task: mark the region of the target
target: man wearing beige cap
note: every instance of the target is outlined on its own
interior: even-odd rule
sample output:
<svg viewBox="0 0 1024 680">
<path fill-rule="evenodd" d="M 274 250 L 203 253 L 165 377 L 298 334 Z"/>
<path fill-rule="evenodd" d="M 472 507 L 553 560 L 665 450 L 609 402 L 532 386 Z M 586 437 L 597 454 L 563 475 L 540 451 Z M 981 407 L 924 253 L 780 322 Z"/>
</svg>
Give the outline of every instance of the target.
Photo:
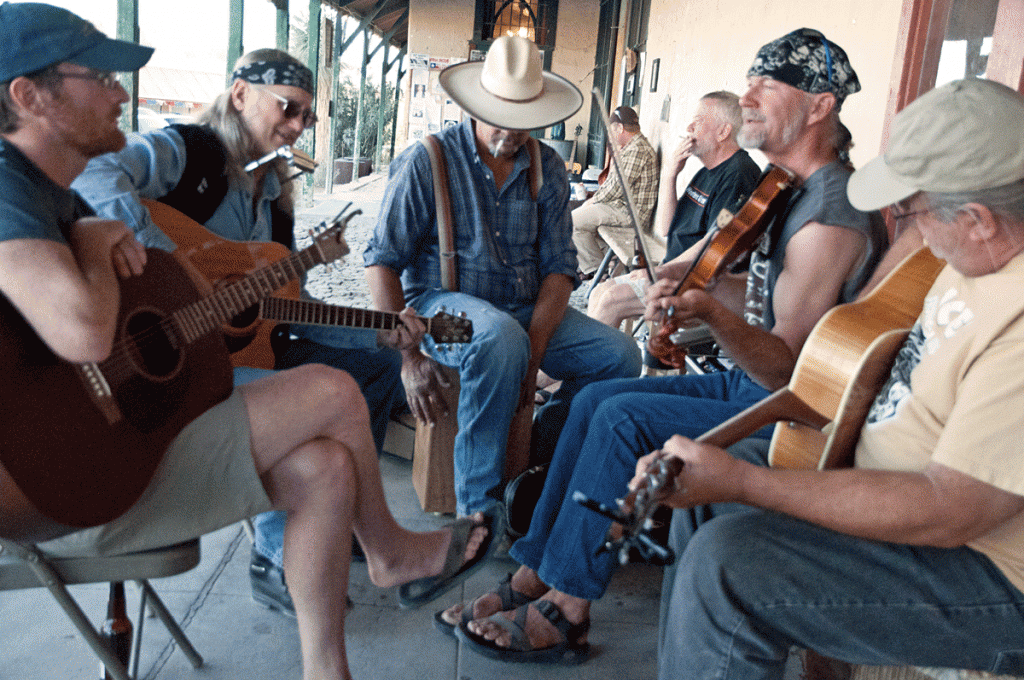
<svg viewBox="0 0 1024 680">
<path fill-rule="evenodd" d="M 574 394 L 591 381 L 639 375 L 640 355 L 634 340 L 568 306 L 569 295 L 578 282 L 568 202 L 569 190 L 564 164 L 552 148 L 529 141 L 529 130 L 550 126 L 574 114 L 582 106 L 582 93 L 562 77 L 542 71 L 538 47 L 524 38 L 503 37 L 494 41 L 484 61 L 451 66 L 440 74 L 440 85 L 469 115 L 468 119 L 435 135 L 447 167 L 453 245 L 450 250 L 440 246 L 435 189 L 429 152 L 424 144 L 412 145 L 391 164 L 391 179 L 381 207 L 375 232 L 364 254 L 370 288 L 379 309 L 400 310 L 409 305 L 428 317 L 441 309 L 466 314 L 474 326 L 470 343 L 440 346 L 427 336 L 419 347 L 404 351 L 402 373 L 409 405 L 417 419 L 432 423 L 450 408 L 457 409 L 459 429 L 454 445 L 456 508 L 460 515 L 495 509 L 501 485 L 510 424 L 517 404 L 533 405 L 537 370 L 563 383 L 535 418 L 533 442 L 541 457 L 554 446 Z M 445 404 L 438 388 L 445 381 L 438 364 L 459 369 L 461 390 L 458 404 Z"/>
<path fill-rule="evenodd" d="M 573 240 L 577 248 L 581 277 L 585 280 L 592 278 L 602 259 L 606 248 L 612 247 L 623 261 L 632 259 L 635 235 L 633 223 L 627 205 L 626 194 L 617 172 L 611 171 L 593 196 L 572 212 Z M 656 153 L 641 131 L 636 111 L 628 106 L 620 106 L 613 111 L 609 118 L 610 143 L 618 148 L 622 174 L 637 212 L 637 228 L 646 233 L 650 231 L 651 220 L 658 193 L 658 166 Z M 616 235 L 623 234 L 620 238 L 610 237 L 608 244 L 597 229 L 602 226 L 613 227 Z"/>
<path fill-rule="evenodd" d="M 861 429 L 853 468 L 818 472 L 767 468 L 767 443 L 747 440 L 727 451 L 679 437 L 670 439 L 659 454 L 679 457 L 686 463 L 668 504 L 676 508 L 671 531 L 678 562 L 665 573 L 659 657 L 660 678 L 781 678 L 790 647 L 803 647 L 848 663 L 966 668 L 1019 676 L 1024 642 L 1024 458 L 1019 414 L 1024 410 L 1024 151 L 1018 127 L 1024 118 L 1024 97 L 1003 85 L 980 79 L 953 82 L 923 95 L 895 117 L 886 152 L 853 175 L 847 189 L 852 204 L 865 210 L 889 206 L 896 221 L 914 223 L 934 253 L 948 262 L 927 294 L 922 312 L 902 348 Z"/>
</svg>

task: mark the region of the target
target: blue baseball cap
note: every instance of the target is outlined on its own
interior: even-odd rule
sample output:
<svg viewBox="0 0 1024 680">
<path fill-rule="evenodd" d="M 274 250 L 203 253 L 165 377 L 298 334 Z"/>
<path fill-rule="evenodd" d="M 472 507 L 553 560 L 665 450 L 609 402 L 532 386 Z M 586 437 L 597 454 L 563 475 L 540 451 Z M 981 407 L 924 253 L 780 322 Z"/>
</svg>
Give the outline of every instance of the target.
<svg viewBox="0 0 1024 680">
<path fill-rule="evenodd" d="M 35 72 L 57 63 L 68 62 L 102 71 L 134 71 L 142 67 L 152 55 L 154 49 L 129 42 L 109 38 L 88 22 L 68 10 L 41 3 L 16 3 L 4 2 L 0 7 L 0 35 L 4 36 L 0 44 L 0 82 L 7 82 L 17 77 Z"/>
</svg>

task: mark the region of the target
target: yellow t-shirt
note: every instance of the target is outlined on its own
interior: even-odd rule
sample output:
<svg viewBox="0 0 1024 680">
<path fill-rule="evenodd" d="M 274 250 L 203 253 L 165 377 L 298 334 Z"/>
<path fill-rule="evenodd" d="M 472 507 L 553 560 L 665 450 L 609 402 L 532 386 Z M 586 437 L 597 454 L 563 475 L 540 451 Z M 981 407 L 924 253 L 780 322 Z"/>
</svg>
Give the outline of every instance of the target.
<svg viewBox="0 0 1024 680">
<path fill-rule="evenodd" d="M 948 266 L 942 271 L 926 297 L 923 311 L 895 362 L 889 381 L 881 390 L 865 422 L 856 451 L 855 467 L 889 470 L 920 471 L 932 460 L 1008 492 L 1024 495 L 1024 255 L 1018 256 L 997 273 L 968 279 Z M 1024 591 L 1024 512 L 968 545 L 990 557 L 1014 585 Z"/>
</svg>

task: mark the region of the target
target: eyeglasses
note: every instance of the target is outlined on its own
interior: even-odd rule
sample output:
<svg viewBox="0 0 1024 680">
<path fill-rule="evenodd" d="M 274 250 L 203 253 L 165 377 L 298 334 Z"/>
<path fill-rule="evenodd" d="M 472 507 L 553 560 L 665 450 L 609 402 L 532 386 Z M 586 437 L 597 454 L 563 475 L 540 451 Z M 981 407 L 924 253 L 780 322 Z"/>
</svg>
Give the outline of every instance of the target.
<svg viewBox="0 0 1024 680">
<path fill-rule="evenodd" d="M 896 226 L 899 226 L 900 222 L 908 219 L 914 216 L 928 212 L 926 209 L 900 213 L 894 209 L 890 209 L 890 216 Z"/>
<path fill-rule="evenodd" d="M 95 81 L 105 88 L 110 89 L 115 89 L 120 85 L 117 73 L 109 71 L 101 71 L 91 70 L 83 73 L 75 73 L 58 71 L 56 74 L 63 78 L 71 78 L 89 80 Z"/>
<path fill-rule="evenodd" d="M 283 114 L 286 119 L 292 119 L 300 116 L 304 127 L 309 128 L 313 126 L 318 120 L 314 112 L 309 108 L 304 108 L 301 103 L 287 98 L 257 85 L 253 85 L 259 91 L 270 95 L 277 99 L 282 106 Z"/>
</svg>

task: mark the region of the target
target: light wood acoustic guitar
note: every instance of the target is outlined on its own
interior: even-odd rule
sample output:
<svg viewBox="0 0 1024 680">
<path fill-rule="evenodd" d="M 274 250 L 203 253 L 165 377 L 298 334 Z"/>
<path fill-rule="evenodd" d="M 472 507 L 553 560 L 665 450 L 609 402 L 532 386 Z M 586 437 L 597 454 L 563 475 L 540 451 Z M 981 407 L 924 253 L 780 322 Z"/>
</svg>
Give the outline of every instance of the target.
<svg viewBox="0 0 1024 680">
<path fill-rule="evenodd" d="M 904 259 L 863 299 L 835 307 L 820 319 L 804 344 L 789 384 L 698 437 L 696 441 L 725 448 L 775 422 L 769 453 L 770 466 L 793 469 L 828 469 L 850 466 L 862 426 L 875 397 L 888 378 L 892 363 L 922 310 L 924 299 L 945 263 L 924 247 Z M 682 470 L 682 462 L 676 458 L 661 458 L 652 463 L 638 487 L 619 500 L 621 510 L 611 509 L 576 493 L 574 500 L 618 522 L 623 529 L 610 533 L 602 550 L 618 550 L 623 561 L 635 549 L 649 561 L 667 565 L 673 558 L 670 550 L 651 542 L 649 521 L 660 502 L 675 490 L 674 480 Z"/>
<path fill-rule="evenodd" d="M 302 272 L 296 272 L 295 276 L 271 295 L 233 317 L 222 329 L 233 365 L 269 369 L 273 369 L 280 346 L 278 342 L 282 332 L 281 323 L 359 328 L 381 330 L 393 330 L 401 324 L 399 313 L 394 313 L 333 305 L 317 301 L 300 299 L 301 289 L 299 278 Z M 153 220 L 207 279 L 216 286 L 237 280 L 256 268 L 288 258 L 292 253 L 281 244 L 274 242 L 231 241 L 212 233 L 202 225 L 172 207 L 155 201 L 143 200 Z M 465 343 L 472 339 L 472 321 L 466 318 L 440 311 L 431 318 L 418 317 L 427 328 L 427 333 L 438 343 Z M 345 223 L 360 212 L 355 211 L 344 216 Z"/>
<path fill-rule="evenodd" d="M 945 264 L 925 246 L 905 258 L 863 299 L 834 307 L 818 321 L 803 347 L 788 385 L 704 434 L 697 440 L 727 446 L 771 423 L 776 423 L 769 452 L 769 462 L 774 467 L 797 469 L 830 469 L 849 465 L 864 421 L 877 394 L 889 376 L 894 359 L 921 312 L 925 296 Z"/>
<path fill-rule="evenodd" d="M 169 444 L 187 423 L 230 395 L 233 377 L 225 345 L 217 330 L 232 317 L 316 265 L 333 261 L 347 251 L 340 226 L 334 226 L 315 237 L 311 246 L 259 269 L 202 297 L 176 257 L 159 249 L 148 249 L 144 273 L 120 281 L 120 308 L 112 350 L 106 360 L 76 364 L 57 357 L 7 299 L 0 295 L 0 349 L 6 364 L 0 375 L 0 416 L 4 425 L 0 461 L 13 483 L 38 513 L 23 507 L 8 507 L 9 498 L 0 499 L 0 528 L 14 527 L 23 536 L 31 535 L 32 527 L 16 526 L 18 517 L 44 516 L 66 526 L 83 527 L 100 525 L 124 513 L 142 494 Z"/>
</svg>

